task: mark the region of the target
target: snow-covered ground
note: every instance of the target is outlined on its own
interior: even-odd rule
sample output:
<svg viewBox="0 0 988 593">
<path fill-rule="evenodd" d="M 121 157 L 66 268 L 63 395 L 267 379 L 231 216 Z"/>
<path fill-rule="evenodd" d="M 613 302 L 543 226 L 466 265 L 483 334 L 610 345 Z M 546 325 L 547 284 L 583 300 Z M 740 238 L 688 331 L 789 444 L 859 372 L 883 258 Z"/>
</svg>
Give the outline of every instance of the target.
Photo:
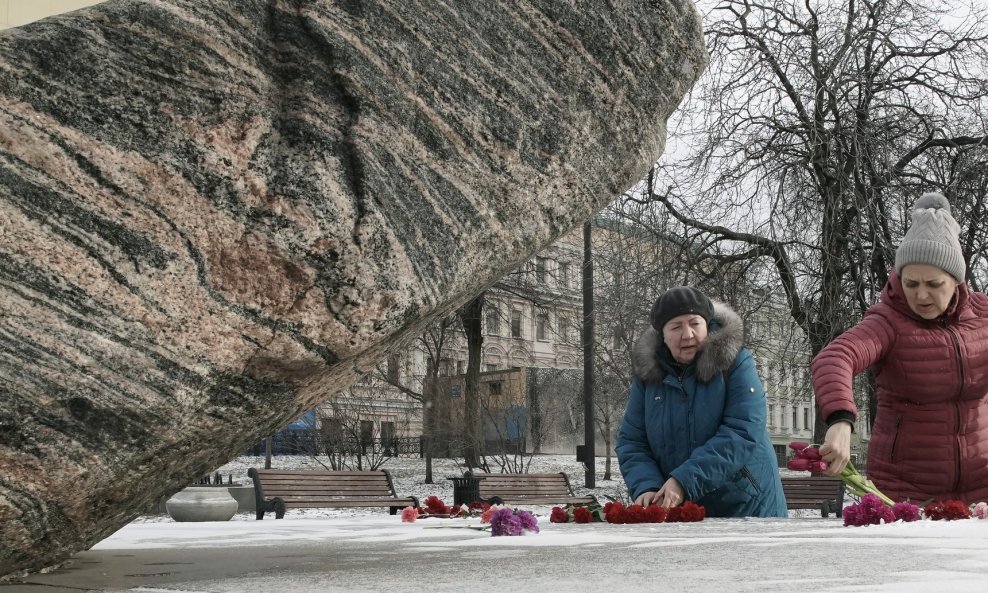
<svg viewBox="0 0 988 593">
<path fill-rule="evenodd" d="M 543 514 L 539 518 L 540 533 L 518 537 L 498 537 L 464 526 L 479 526 L 478 519 L 422 519 L 410 524 L 388 514 L 318 517 L 290 513 L 282 520 L 187 523 L 132 523 L 85 552 L 76 555 L 59 570 L 0 585 L 0 593 L 94 593 L 307 593 L 344 592 L 503 593 L 507 591 L 550 593 L 614 593 L 671 590 L 681 593 L 982 593 L 988 574 L 988 520 L 932 521 L 846 528 L 836 519 L 708 519 L 698 523 L 615 525 L 605 523 L 553 524 Z"/>
<path fill-rule="evenodd" d="M 481 527 L 478 519 L 422 519 L 409 524 L 381 509 L 290 509 L 285 519 L 257 521 L 245 512 L 226 522 L 177 523 L 165 515 L 141 517 L 56 570 L 0 584 L 0 593 L 70 593 L 79 591 L 117 593 L 357 592 L 500 593 L 511 591 L 620 593 L 672 589 L 680 593 L 877 593 L 982 592 L 988 575 L 988 520 L 934 521 L 844 528 L 840 519 L 806 511 L 786 519 L 708 519 L 699 523 L 645 524 L 631 525 L 550 523 L 548 508 L 535 509 L 541 532 L 520 537 L 493 537 L 487 532 L 464 527 Z M 452 486 L 445 477 L 463 474 L 455 460 L 434 460 L 435 484 L 423 484 L 423 461 L 416 459 L 394 459 L 385 467 L 393 472 L 398 493 L 426 497 L 434 494 L 452 502 Z M 583 488 L 583 467 L 568 456 L 539 456 L 532 460 L 530 472 L 566 471 L 576 492 L 625 497 L 624 486 L 614 465 L 615 479 L 602 481 L 603 459 L 598 460 L 597 489 Z M 220 473 L 245 483 L 247 467 L 263 467 L 264 458 L 243 457 L 219 468 Z M 303 457 L 275 457 L 274 468 L 321 467 L 316 461 Z"/>
</svg>

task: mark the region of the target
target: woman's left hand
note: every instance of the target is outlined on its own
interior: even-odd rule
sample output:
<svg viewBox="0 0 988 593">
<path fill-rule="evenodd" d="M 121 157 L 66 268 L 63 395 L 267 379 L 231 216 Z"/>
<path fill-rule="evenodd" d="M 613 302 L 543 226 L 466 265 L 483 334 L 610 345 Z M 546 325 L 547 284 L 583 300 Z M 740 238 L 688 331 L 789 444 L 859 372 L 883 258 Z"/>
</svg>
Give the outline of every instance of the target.
<svg viewBox="0 0 988 593">
<path fill-rule="evenodd" d="M 667 509 L 671 508 L 680 504 L 684 501 L 684 490 L 682 486 L 675 477 L 669 477 L 658 492 L 656 497 L 660 502 L 661 506 Z"/>
</svg>

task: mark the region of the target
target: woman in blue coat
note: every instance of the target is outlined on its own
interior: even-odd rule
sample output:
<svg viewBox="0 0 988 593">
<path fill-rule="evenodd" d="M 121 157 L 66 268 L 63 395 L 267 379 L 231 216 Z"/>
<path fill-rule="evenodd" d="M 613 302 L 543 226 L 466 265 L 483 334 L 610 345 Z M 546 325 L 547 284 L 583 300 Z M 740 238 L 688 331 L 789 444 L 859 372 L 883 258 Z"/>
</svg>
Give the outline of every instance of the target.
<svg viewBox="0 0 988 593">
<path fill-rule="evenodd" d="M 632 499 L 640 505 L 659 504 L 669 509 L 687 500 L 703 506 L 710 517 L 788 517 L 776 459 L 765 424 L 766 399 L 751 353 L 743 347 L 743 325 L 739 316 L 723 303 L 714 303 L 700 291 L 690 287 L 674 287 L 665 292 L 652 306 L 651 327 L 640 339 L 633 352 L 633 377 L 627 407 L 615 446 L 622 473 Z"/>
</svg>

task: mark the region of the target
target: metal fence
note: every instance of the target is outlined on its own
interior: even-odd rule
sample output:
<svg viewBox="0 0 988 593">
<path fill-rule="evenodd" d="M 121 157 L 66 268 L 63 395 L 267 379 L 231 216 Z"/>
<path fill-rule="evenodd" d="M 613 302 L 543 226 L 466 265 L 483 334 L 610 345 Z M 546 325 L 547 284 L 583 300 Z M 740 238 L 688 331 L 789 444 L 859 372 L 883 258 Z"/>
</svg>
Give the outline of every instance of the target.
<svg viewBox="0 0 988 593">
<path fill-rule="evenodd" d="M 309 456 L 333 454 L 355 455 L 359 454 L 392 457 L 419 457 L 423 455 L 421 437 L 395 437 L 387 439 L 375 438 L 356 439 L 352 438 L 338 438 L 328 439 L 320 435 L 318 431 L 307 431 L 297 430 L 279 432 L 272 439 L 271 451 L 273 455 L 305 455 Z M 266 454 L 265 441 L 261 440 L 245 453 L 249 455 L 262 456 Z"/>
</svg>

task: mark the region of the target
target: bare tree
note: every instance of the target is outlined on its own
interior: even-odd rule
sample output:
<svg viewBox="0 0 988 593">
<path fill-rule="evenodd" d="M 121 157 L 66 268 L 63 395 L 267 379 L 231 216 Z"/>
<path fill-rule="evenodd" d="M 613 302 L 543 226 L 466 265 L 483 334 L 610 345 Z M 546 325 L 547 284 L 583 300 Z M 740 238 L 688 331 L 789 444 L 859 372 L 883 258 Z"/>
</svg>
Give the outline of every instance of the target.
<svg viewBox="0 0 988 593">
<path fill-rule="evenodd" d="M 721 0 L 707 16 L 706 24 L 711 60 L 706 77 L 695 88 L 677 132 L 688 152 L 656 169 L 657 184 L 666 189 L 650 192 L 715 261 L 729 262 L 769 261 L 772 275 L 761 280 L 780 285 L 793 320 L 805 332 L 812 355 L 857 320 L 885 283 L 911 202 L 923 191 L 943 191 L 951 198 L 960 221 L 969 231 L 964 245 L 968 259 L 985 257 L 984 161 L 987 128 L 982 116 L 988 91 L 983 69 L 988 55 L 986 10 L 981 6 L 919 0 L 769 1 Z M 818 419 L 816 438 L 822 438 L 822 419 Z"/>
<path fill-rule="evenodd" d="M 464 401 L 465 411 L 462 431 L 465 442 L 464 453 L 465 466 L 470 470 L 479 466 L 480 445 L 478 435 L 479 388 L 483 341 L 483 317 L 485 297 L 486 292 L 482 292 L 457 311 L 466 338 L 468 353 L 464 391 Z"/>
<path fill-rule="evenodd" d="M 422 404 L 422 449 L 426 462 L 425 483 L 433 484 L 432 460 L 436 452 L 437 428 L 437 409 L 441 400 L 439 392 L 441 388 L 439 379 L 441 361 L 447 357 L 460 327 L 457 315 L 447 315 L 429 325 L 424 333 L 417 337 L 413 346 L 422 352 L 425 358 L 425 374 L 417 377 L 408 372 L 401 372 L 401 356 L 397 354 L 390 355 L 383 364 L 378 366 L 374 374 L 377 379 L 396 389 L 403 395 Z"/>
<path fill-rule="evenodd" d="M 360 385 L 355 385 L 331 397 L 323 407 L 319 440 L 323 452 L 327 457 L 333 470 L 355 469 L 359 471 L 364 469 L 375 470 L 399 453 L 398 431 L 404 432 L 409 422 L 409 410 L 395 407 L 392 401 L 370 397 Z M 391 431 L 383 431 L 383 423 L 378 428 L 370 418 L 381 417 L 382 413 L 391 418 Z M 323 462 L 313 456 L 318 463 Z"/>
</svg>

